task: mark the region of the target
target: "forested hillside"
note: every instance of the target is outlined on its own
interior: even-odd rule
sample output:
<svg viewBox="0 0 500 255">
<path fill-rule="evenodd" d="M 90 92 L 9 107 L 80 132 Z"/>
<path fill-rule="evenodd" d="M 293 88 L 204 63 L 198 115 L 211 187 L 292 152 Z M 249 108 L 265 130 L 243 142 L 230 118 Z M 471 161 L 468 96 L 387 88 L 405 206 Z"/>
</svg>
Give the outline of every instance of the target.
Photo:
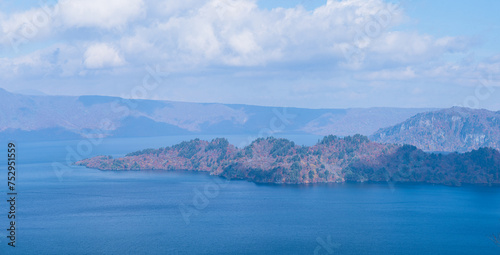
<svg viewBox="0 0 500 255">
<path fill-rule="evenodd" d="M 482 148 L 465 153 L 438 154 L 425 152 L 410 145 L 383 144 L 369 141 L 367 137 L 360 135 L 349 136 L 342 138 L 330 135 L 325 137 L 314 146 L 300 146 L 286 139 L 268 138 L 260 138 L 243 148 L 237 148 L 229 143 L 226 139 L 218 138 L 209 142 L 197 139 L 171 146 L 157 149 L 147 149 L 127 154 L 125 157 L 115 159 L 109 156 L 100 156 L 80 161 L 75 164 L 105 170 L 136 170 L 151 169 L 204 171 L 230 179 L 242 179 L 265 183 L 308 183 L 353 181 L 354 182 L 377 181 L 416 182 L 437 183 L 451 185 L 459 185 L 463 183 L 493 184 L 500 183 L 500 151 L 489 148 Z"/>
</svg>

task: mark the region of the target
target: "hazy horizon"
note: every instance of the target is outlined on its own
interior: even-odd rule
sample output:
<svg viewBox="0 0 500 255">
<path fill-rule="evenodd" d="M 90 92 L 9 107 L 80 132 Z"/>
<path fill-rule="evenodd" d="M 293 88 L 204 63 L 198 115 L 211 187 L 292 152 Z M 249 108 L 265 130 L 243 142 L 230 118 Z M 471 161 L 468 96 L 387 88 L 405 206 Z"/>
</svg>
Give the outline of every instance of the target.
<svg viewBox="0 0 500 255">
<path fill-rule="evenodd" d="M 65 95 L 47 94 L 37 90 L 25 90 L 11 91 L 3 89 L 9 93 L 21 95 L 26 96 L 51 96 L 74 97 L 86 96 L 109 97 L 118 98 L 128 100 L 143 100 L 164 101 L 180 103 L 210 104 L 217 104 L 238 105 L 242 105 L 262 107 L 275 107 L 292 108 L 309 109 L 313 110 L 330 109 L 355 109 L 386 108 L 415 109 L 434 109 L 438 110 L 447 108 L 431 107 L 398 107 L 384 106 L 364 107 L 326 108 L 317 108 L 299 107 L 291 106 L 269 105 L 246 104 L 238 103 L 233 103 L 211 102 L 202 102 L 186 101 L 182 101 L 159 99 L 153 99 L 133 98 L 129 97 L 129 98 L 117 96 L 112 96 L 92 94 L 74 95 Z M 485 108 L 473 108 L 476 109 L 483 109 L 490 110 Z M 451 106 L 450 108 L 456 106 Z"/>
</svg>

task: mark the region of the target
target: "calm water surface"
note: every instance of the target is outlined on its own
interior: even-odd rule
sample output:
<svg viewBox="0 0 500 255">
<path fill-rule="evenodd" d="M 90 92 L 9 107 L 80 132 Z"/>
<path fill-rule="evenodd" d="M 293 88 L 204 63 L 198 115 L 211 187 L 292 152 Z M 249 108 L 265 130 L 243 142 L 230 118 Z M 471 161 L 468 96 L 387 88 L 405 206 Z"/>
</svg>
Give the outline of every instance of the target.
<svg viewBox="0 0 500 255">
<path fill-rule="evenodd" d="M 17 220 L 17 233 L 16 248 L 7 247 L 7 237 L 0 238 L 0 254 L 315 254 L 366 254 L 500 254 L 500 248 L 489 238 L 493 233 L 500 234 L 500 188 L 477 186 L 453 187 L 410 184 L 352 184 L 308 185 L 259 185 L 244 181 L 228 181 L 202 173 L 148 171 L 144 172 L 108 172 L 78 167 L 55 171 L 52 165 L 55 161 L 64 164 L 69 148 L 77 149 L 78 140 L 60 142 L 18 143 Z M 92 147 L 89 156 L 102 154 L 119 156 L 128 152 L 149 147 L 160 147 L 173 144 L 186 139 L 186 137 L 164 138 L 106 139 L 101 145 Z M 8 226 L 6 201 L 0 204 L 0 227 L 5 230 Z M 230 142 L 244 141 L 247 137 L 231 137 Z M 6 185 L 1 184 L 0 190 L 5 199 Z M 0 178 L 0 185 L 6 178 L 6 174 Z M 3 230 L 0 236 L 7 236 L 7 231 Z M 309 139 L 314 143 L 318 139 Z"/>
</svg>

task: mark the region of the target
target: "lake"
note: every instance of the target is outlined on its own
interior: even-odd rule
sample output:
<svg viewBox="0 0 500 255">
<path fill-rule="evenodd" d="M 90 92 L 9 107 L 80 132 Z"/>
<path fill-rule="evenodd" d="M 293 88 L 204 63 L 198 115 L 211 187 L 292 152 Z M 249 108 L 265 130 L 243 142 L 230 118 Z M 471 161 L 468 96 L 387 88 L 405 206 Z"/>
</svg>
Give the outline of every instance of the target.
<svg viewBox="0 0 500 255">
<path fill-rule="evenodd" d="M 122 156 L 126 153 L 150 147 L 161 147 L 181 142 L 189 137 L 159 137 L 153 138 L 106 139 L 100 144 L 89 146 L 81 141 L 36 142 L 18 142 L 18 176 L 17 183 L 16 248 L 7 246 L 8 219 L 6 173 L 0 177 L 0 190 L 5 199 L 0 204 L 0 227 L 2 231 L 0 241 L 0 254 L 500 254 L 500 248 L 490 238 L 492 234 L 500 234 L 500 188 L 480 186 L 449 187 L 440 185 L 379 183 L 370 184 L 265 185 L 242 181 L 229 181 L 203 173 L 173 171 L 113 172 L 77 167 L 53 169 L 53 162 L 64 166 L 66 158 L 72 159 L 71 151 L 84 152 L 85 156 L 104 155 Z M 290 137 L 300 144 L 312 145 L 317 141 L 316 137 Z M 248 137 L 234 136 L 228 139 L 235 144 L 246 142 Z"/>
</svg>

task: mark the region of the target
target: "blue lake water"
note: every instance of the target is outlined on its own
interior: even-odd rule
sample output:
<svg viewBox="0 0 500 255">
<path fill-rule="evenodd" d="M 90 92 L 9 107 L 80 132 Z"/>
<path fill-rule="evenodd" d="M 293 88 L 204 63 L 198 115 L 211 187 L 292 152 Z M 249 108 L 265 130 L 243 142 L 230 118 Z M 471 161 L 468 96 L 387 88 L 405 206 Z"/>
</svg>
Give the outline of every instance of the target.
<svg viewBox="0 0 500 255">
<path fill-rule="evenodd" d="M 105 139 L 101 144 L 86 148 L 81 141 L 66 141 L 29 143 L 18 142 L 17 217 L 16 248 L 7 247 L 7 234 L 6 171 L 0 177 L 0 191 L 3 198 L 0 207 L 0 254 L 315 254 L 364 254 L 500 254 L 500 248 L 490 238 L 492 234 L 500 234 L 500 188 L 479 186 L 448 187 L 437 185 L 413 184 L 334 184 L 312 185 L 260 185 L 245 181 L 229 181 L 203 173 L 149 171 L 141 172 L 108 172 L 77 167 L 54 170 L 53 163 L 58 162 L 63 165 L 71 150 L 83 152 L 88 156 L 104 154 L 118 156 L 139 149 L 172 145 L 188 137 L 163 137 L 159 138 Z M 247 137 L 230 137 L 230 142 L 242 142 Z M 302 138 L 312 144 L 318 140 L 313 137 Z"/>
</svg>

